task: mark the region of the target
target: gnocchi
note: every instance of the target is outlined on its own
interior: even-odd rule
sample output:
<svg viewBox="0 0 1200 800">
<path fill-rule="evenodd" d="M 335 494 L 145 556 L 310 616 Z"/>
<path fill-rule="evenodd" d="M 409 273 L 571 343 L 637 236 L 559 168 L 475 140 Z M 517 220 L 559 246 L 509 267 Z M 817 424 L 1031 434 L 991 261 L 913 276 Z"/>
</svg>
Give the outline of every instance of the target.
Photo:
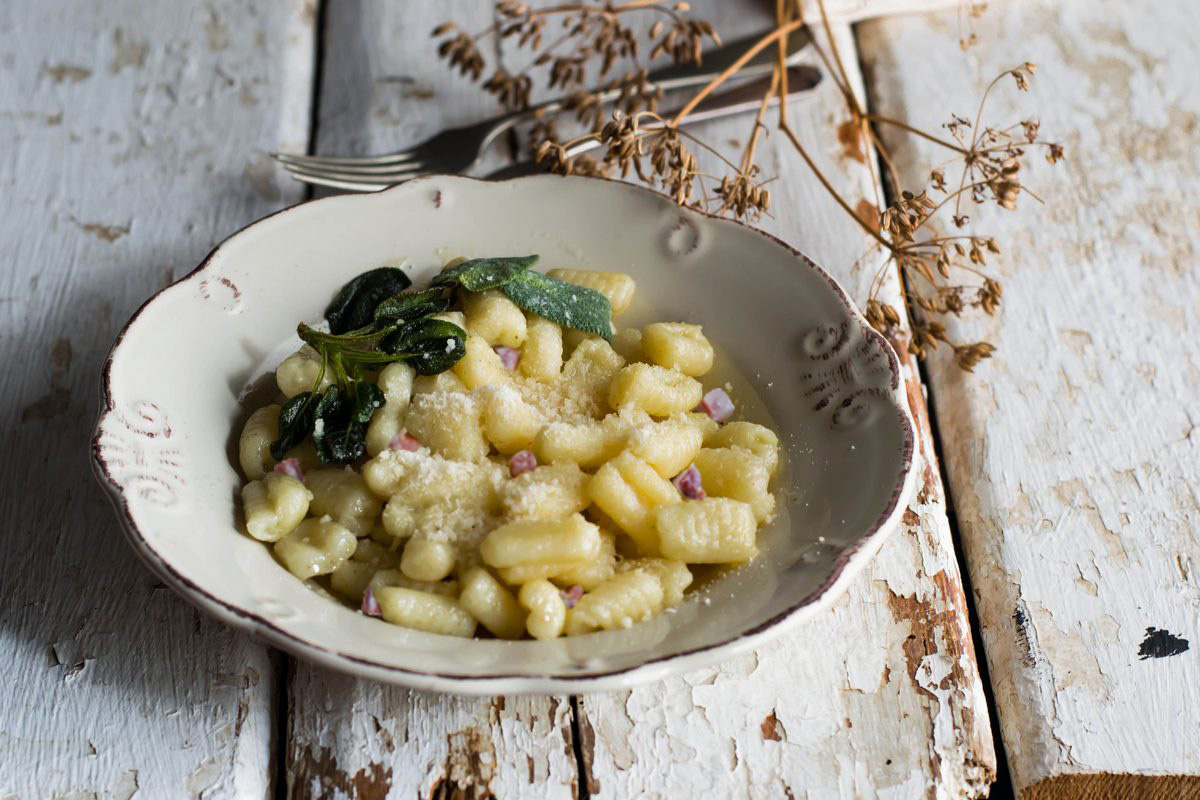
<svg viewBox="0 0 1200 800">
<path fill-rule="evenodd" d="M 643 328 L 640 343 L 642 351 L 651 363 L 670 369 L 677 370 L 685 375 L 696 377 L 704 375 L 711 369 L 714 359 L 714 349 L 702 332 L 701 326 L 684 323 L 662 322 L 648 325 Z"/>
<path fill-rule="evenodd" d="M 275 542 L 274 552 L 286 568 L 296 576 L 303 579 L 331 573 L 348 560 L 355 550 L 358 541 L 351 532 L 326 517 L 319 519 L 310 518 L 304 520 L 288 534 Z"/>
<path fill-rule="evenodd" d="M 668 481 L 659 476 L 648 463 L 629 452 L 624 452 L 601 467 L 589 483 L 589 495 L 596 506 L 615 522 L 619 529 L 630 536 L 637 544 L 641 552 L 652 555 L 659 553 L 657 539 L 653 525 L 653 512 L 658 506 L 681 502 L 681 498 L 676 488 Z"/>
<path fill-rule="evenodd" d="M 314 495 L 301 482 L 293 477 L 273 472 L 245 485 L 242 490 L 243 503 L 247 530 L 256 539 L 267 542 L 274 542 L 291 532 L 306 517 Z"/>
<path fill-rule="evenodd" d="M 438 371 L 399 352 L 350 370 L 357 378 L 355 417 L 327 435 L 358 431 L 361 449 L 334 464 L 315 427 L 311 438 L 286 438 L 297 412 L 298 403 L 344 385 L 348 367 L 330 356 L 319 338 L 283 360 L 274 374 L 281 397 L 251 413 L 238 439 L 237 460 L 246 481 L 241 491 L 246 534 L 266 544 L 284 569 L 384 622 L 439 635 L 547 639 L 627 628 L 688 601 L 694 565 L 743 563 L 759 554 L 758 532 L 776 513 L 771 483 L 780 466 L 780 439 L 768 426 L 714 412 L 704 400 L 729 388 L 700 382 L 714 366 L 717 352 L 699 325 L 668 321 L 612 329 L 611 320 L 629 311 L 637 288 L 628 274 L 556 268 L 546 275 L 580 288 L 566 292 L 567 300 L 603 296 L 606 316 L 578 329 L 560 325 L 553 309 L 526 305 L 487 272 L 475 292 L 463 286 L 433 295 L 442 278 L 413 301 L 400 297 L 389 309 L 434 297 L 424 317 L 438 321 L 428 353 L 455 353 Z M 454 339 L 445 323 L 461 329 Z"/>
<path fill-rule="evenodd" d="M 412 396 L 416 375 L 412 367 L 402 363 L 388 364 L 380 373 L 377 384 L 383 392 L 386 404 L 374 414 L 367 429 L 366 440 L 368 454 L 373 457 L 378 455 L 389 448 L 391 442 L 402 433 L 406 415 Z"/>
<path fill-rule="evenodd" d="M 708 497 L 676 506 L 664 506 L 655 511 L 654 522 L 661 551 L 666 557 L 689 563 L 728 563 L 749 560 L 755 553 L 755 535 L 757 524 L 752 507 L 744 502 L 727 498 Z"/>
<path fill-rule="evenodd" d="M 615 410 L 629 405 L 656 417 L 668 417 L 675 413 L 689 411 L 697 406 L 703 396 L 703 386 L 693 378 L 675 370 L 660 366 L 636 362 L 624 368 L 613 378 L 608 391 L 608 402 Z"/>
<path fill-rule="evenodd" d="M 528 611 L 524 627 L 534 639 L 553 639 L 561 635 L 566 621 L 567 609 L 561 593 L 555 585 L 544 579 L 537 579 L 524 584 L 519 591 L 518 600 Z"/>
<path fill-rule="evenodd" d="M 271 444 L 278 436 L 278 426 L 277 422 L 281 406 L 272 404 L 256 410 L 248 419 L 244 426 L 239 439 L 239 460 L 244 476 L 251 481 L 263 478 L 275 463 L 270 451 Z"/>
</svg>

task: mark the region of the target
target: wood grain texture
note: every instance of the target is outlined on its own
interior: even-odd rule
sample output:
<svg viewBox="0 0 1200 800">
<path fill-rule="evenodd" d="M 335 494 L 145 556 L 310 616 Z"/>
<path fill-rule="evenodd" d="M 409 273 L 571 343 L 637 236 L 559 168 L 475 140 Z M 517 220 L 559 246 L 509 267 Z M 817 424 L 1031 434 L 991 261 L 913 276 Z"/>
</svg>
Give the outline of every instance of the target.
<svg viewBox="0 0 1200 800">
<path fill-rule="evenodd" d="M 937 126 L 951 110 L 973 114 L 981 87 L 1002 69 L 1028 59 L 1039 66 L 1030 97 L 1007 86 L 993 98 L 988 119 L 1004 123 L 1039 116 L 1044 137 L 1064 142 L 1068 157 L 1060 167 L 1035 166 L 1022 176 L 1047 202 L 1043 208 L 1024 197 L 1019 215 L 989 209 L 973 212 L 980 232 L 994 232 L 1006 249 L 993 265 L 1006 285 L 1004 307 L 996 319 L 958 322 L 950 329 L 959 339 L 994 338 L 1000 350 L 971 377 L 961 375 L 942 354 L 929 363 L 944 451 L 979 611 L 1014 785 L 1026 797 L 1091 796 L 1098 786 L 1142 797 L 1166 785 L 1182 797 L 1185 784 L 1157 778 L 1134 787 L 1137 775 L 1187 775 L 1193 794 L 1200 771 L 1200 507 L 1195 486 L 1200 476 L 1200 343 L 1200 275 L 1196 268 L 1200 172 L 1196 158 L 1200 95 L 1194 79 L 1200 64 L 1193 40 L 1200 23 L 1200 8 L 1185 0 L 1136 5 L 1108 0 L 997 4 L 978 22 L 982 42 L 951 65 L 925 55 L 953 49 L 956 28 L 948 14 L 884 20 L 862 26 L 862 48 L 879 111 L 923 127 Z M 917 184 L 943 154 L 907 141 L 896 146 L 906 179 Z"/>
<path fill-rule="evenodd" d="M 564 697 L 467 698 L 416 692 L 341 675 L 301 662 L 293 662 L 289 690 L 289 739 L 286 752 L 289 795 L 297 798 L 468 797 L 575 797 L 578 772 L 572 747 L 570 705 Z M 439 5 L 338 1 L 327 8 L 324 36 L 325 57 L 318 124 L 317 152 L 383 152 L 421 141 L 445 127 L 469 123 L 498 113 L 493 100 L 437 62 L 430 31 L 440 22 L 452 18 L 477 31 L 490 24 L 490 5 L 470 0 Z M 480 167 L 483 172 L 507 163 L 503 147 L 495 147 Z"/>
<path fill-rule="evenodd" d="M 905 516 L 904 528 L 887 541 L 877 559 L 830 610 L 777 642 L 733 661 L 623 693 L 588 695 L 580 698 L 580 737 L 588 790 L 595 797 L 966 797 L 983 795 L 995 775 L 995 755 L 925 407 L 914 365 L 905 360 L 910 403 L 918 422 L 920 487 Z M 880 262 L 877 255 L 859 260 L 869 249 L 869 240 L 821 188 L 784 138 L 774 132 L 760 147 L 765 174 L 787 176 L 771 185 L 773 218 L 764 218 L 759 225 L 808 253 L 836 276 L 860 303 Z M 880 202 L 865 151 L 839 131 L 849 117 L 832 82 L 827 80 L 815 96 L 792 103 L 791 123 L 805 145 L 854 207 L 872 209 Z M 769 22 L 756 7 L 721 4 L 718 29 L 728 36 L 765 27 Z M 697 135 L 734 153 L 749 132 L 752 118 L 696 126 Z M 855 65 L 855 44 L 846 26 L 838 25 L 836 33 L 846 64 Z M 899 282 L 890 275 L 884 293 L 895 298 Z M 696 2 L 696 15 L 707 16 L 710 5 Z"/>
<path fill-rule="evenodd" d="M 8 370 L 4 391 L 0 558 L 0 789 L 2 797 L 265 797 L 271 791 L 273 665 L 266 648 L 201 615 L 158 582 L 124 542 L 109 504 L 90 474 L 88 449 L 102 360 L 121 325 L 146 297 L 195 266 L 215 243 L 239 227 L 300 195 L 277 181 L 265 159 L 269 149 L 302 145 L 306 135 L 312 48 L 312 8 L 297 0 L 253 8 L 225 0 L 185 6 L 118 1 L 102 4 L 54 1 L 0 4 L 0 263 L 0 351 Z"/>
<path fill-rule="evenodd" d="M 567 698 L 523 697 L 476 698 L 419 692 L 327 672 L 297 662 L 289 688 L 288 796 L 298 798 L 386 798 L 523 797 L 576 798 L 577 770 L 571 739 L 571 709 Z"/>
</svg>

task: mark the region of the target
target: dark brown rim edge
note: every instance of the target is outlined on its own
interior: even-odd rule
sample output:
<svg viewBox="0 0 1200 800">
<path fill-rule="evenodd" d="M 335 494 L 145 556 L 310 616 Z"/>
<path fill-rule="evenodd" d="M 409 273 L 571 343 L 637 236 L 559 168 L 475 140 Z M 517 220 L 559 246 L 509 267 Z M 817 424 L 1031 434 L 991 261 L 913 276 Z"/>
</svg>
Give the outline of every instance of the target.
<svg viewBox="0 0 1200 800">
<path fill-rule="evenodd" d="M 220 241 L 195 269 L 148 298 L 122 327 L 103 364 L 100 384 L 101 406 L 91 442 L 93 472 L 109 495 L 127 540 L 147 565 L 163 579 L 182 589 L 184 598 L 202 610 L 302 658 L 312 658 L 315 652 L 389 674 L 418 676 L 454 683 L 487 683 L 507 681 L 543 682 L 578 685 L 626 674 L 634 674 L 656 665 L 667 668 L 669 662 L 732 646 L 735 654 L 751 647 L 763 632 L 793 620 L 799 621 L 801 613 L 840 594 L 831 593 L 856 555 L 869 544 L 876 551 L 894 526 L 889 524 L 899 511 L 900 503 L 911 487 L 916 430 L 905 402 L 895 396 L 903 380 L 898 357 L 884 336 L 872 328 L 832 276 L 803 253 L 777 237 L 739 221 L 676 205 L 668 198 L 648 188 L 615 179 L 595 176 L 533 175 L 498 181 L 458 175 L 437 174 L 420 177 L 377 193 L 354 195 L 336 195 L 294 204 L 252 222 Z M 435 180 L 468 181 L 485 184 L 497 184 L 546 179 L 603 181 L 648 194 L 682 214 L 691 214 L 725 225 L 744 229 L 770 240 L 806 264 L 828 283 L 838 300 L 867 337 L 882 345 L 890 363 L 892 406 L 902 424 L 904 443 L 900 472 L 888 503 L 874 525 L 840 554 L 826 580 L 797 603 L 769 619 L 726 640 L 651 659 L 621 669 L 565 675 L 494 674 L 469 675 L 423 671 L 387 664 L 331 649 L 299 637 L 260 616 L 218 598 L 176 571 L 149 543 L 137 526 L 124 493 L 113 477 L 99 448 L 103 422 L 114 409 L 111 381 L 113 358 L 130 330 L 147 308 L 167 293 L 188 282 L 204 271 L 227 243 L 258 224 L 301 207 L 356 198 L 366 201 L 391 191 Z M 515 692 L 539 692 L 543 689 L 523 688 Z"/>
</svg>

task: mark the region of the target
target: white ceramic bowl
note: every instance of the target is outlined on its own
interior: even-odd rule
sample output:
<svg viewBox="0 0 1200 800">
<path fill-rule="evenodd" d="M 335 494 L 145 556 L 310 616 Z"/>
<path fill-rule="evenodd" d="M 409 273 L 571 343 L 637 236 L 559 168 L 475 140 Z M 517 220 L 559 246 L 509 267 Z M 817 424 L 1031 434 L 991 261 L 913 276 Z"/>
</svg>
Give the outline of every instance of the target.
<svg viewBox="0 0 1200 800">
<path fill-rule="evenodd" d="M 541 176 L 496 183 L 436 175 L 372 195 L 339 196 L 303 204 L 263 219 L 224 241 L 195 272 L 149 300 L 123 329 L 104 368 L 102 409 L 92 448 L 98 478 L 111 494 L 131 545 L 162 579 L 203 610 L 292 653 L 338 670 L 418 688 L 472 693 L 575 692 L 622 688 L 728 658 L 798 625 L 836 597 L 896 526 L 912 484 L 913 433 L 896 356 L 884 339 L 870 328 L 833 279 L 803 255 L 750 227 L 679 208 L 660 195 L 630 185 L 596 179 Z M 548 642 L 455 639 L 399 628 L 357 613 L 313 591 L 279 566 L 263 545 L 238 532 L 236 500 L 241 482 L 231 448 L 246 411 L 238 397 L 270 369 L 301 318 L 314 321 L 339 285 L 366 269 L 407 258 L 418 285 L 450 257 L 540 253 L 542 269 L 557 266 L 626 271 L 638 281 L 638 302 L 620 323 L 681 319 L 702 323 L 706 333 L 752 382 L 781 436 L 786 466 L 777 477 L 781 515 L 761 533 L 764 556 L 711 585 L 672 613 L 628 629 Z"/>
</svg>

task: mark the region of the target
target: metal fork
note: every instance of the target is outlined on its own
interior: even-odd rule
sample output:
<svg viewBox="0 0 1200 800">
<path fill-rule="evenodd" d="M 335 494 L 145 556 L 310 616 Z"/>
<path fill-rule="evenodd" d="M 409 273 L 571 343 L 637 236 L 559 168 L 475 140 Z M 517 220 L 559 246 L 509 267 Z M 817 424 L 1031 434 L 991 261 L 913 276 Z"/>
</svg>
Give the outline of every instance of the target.
<svg viewBox="0 0 1200 800">
<path fill-rule="evenodd" d="M 391 154 L 363 157 L 331 157 L 275 153 L 274 157 L 299 181 L 353 191 L 377 191 L 421 174 L 438 173 L 463 173 L 478 162 L 483 152 L 497 137 L 517 124 L 539 113 L 551 113 L 562 108 L 561 100 L 554 100 L 523 110 L 465 127 L 446 130 L 411 148 Z M 675 65 L 650 73 L 648 82 L 665 91 L 705 84 L 731 64 L 762 36 L 753 36 L 721 47 L 705 55 L 704 66 Z M 767 48 L 740 70 L 735 77 L 747 79 L 770 74 L 776 64 L 773 48 Z M 806 32 L 789 38 L 788 66 L 796 65 L 811 40 Z M 599 93 L 603 103 L 619 97 L 618 89 Z"/>
</svg>

